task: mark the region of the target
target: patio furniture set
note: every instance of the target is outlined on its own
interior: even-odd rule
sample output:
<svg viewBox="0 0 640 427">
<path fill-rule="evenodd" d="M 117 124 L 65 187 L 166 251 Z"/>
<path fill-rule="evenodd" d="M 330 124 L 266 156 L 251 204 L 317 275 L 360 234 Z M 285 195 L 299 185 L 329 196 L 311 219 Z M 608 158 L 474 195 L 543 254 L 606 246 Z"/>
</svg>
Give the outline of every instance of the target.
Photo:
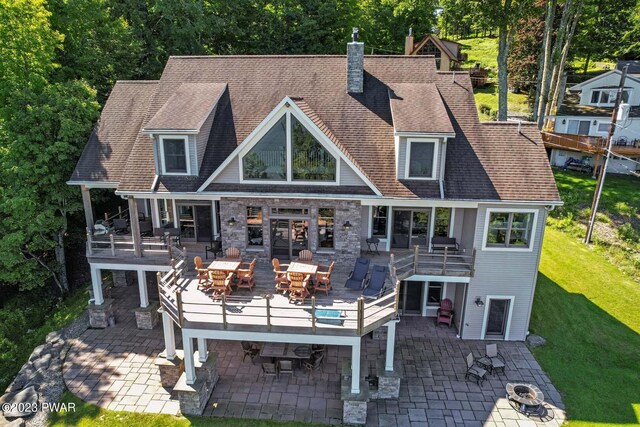
<svg viewBox="0 0 640 427">
<path fill-rule="evenodd" d="M 287 343 L 274 343 L 270 342 L 262 343 L 243 341 L 241 343 L 244 352 L 243 363 L 248 355 L 253 364 L 256 357 L 260 357 L 269 360 L 261 363 L 261 375 L 265 378 L 269 376 L 278 378 L 282 375 L 286 374 L 293 375 L 294 371 L 294 366 L 293 361 L 298 359 L 300 369 L 304 368 L 309 374 L 319 369 L 323 361 L 326 350 L 326 346 L 320 345 L 295 344 Z"/>
<path fill-rule="evenodd" d="M 505 365 L 504 359 L 497 349 L 497 344 L 487 344 L 485 350 L 485 356 L 475 359 L 472 353 L 469 353 L 466 357 L 467 371 L 465 377 L 468 380 L 470 376 L 475 379 L 478 385 L 481 385 L 482 381 L 486 380 L 486 375 L 488 371 L 491 374 L 500 370 L 504 373 Z"/>
<path fill-rule="evenodd" d="M 255 268 L 257 260 L 255 258 L 250 262 L 245 262 L 241 259 L 239 249 L 231 247 L 226 250 L 224 258 L 216 259 L 205 269 L 201 257 L 197 256 L 193 258 L 197 274 L 198 284 L 198 288 L 206 292 L 211 290 L 213 299 L 218 299 L 231 294 L 234 286 L 237 289 L 249 289 L 251 292 L 255 284 Z"/>
<path fill-rule="evenodd" d="M 277 258 L 272 259 L 273 270 L 275 275 L 274 279 L 276 292 L 282 293 L 284 295 L 288 294 L 289 302 L 294 303 L 298 302 L 304 303 L 306 298 L 313 294 L 320 292 L 324 292 L 327 296 L 332 288 L 331 277 L 335 264 L 333 260 L 329 266 L 321 265 L 313 261 L 313 255 L 311 251 L 304 250 L 299 253 L 298 259 L 288 264 L 281 264 Z"/>
</svg>

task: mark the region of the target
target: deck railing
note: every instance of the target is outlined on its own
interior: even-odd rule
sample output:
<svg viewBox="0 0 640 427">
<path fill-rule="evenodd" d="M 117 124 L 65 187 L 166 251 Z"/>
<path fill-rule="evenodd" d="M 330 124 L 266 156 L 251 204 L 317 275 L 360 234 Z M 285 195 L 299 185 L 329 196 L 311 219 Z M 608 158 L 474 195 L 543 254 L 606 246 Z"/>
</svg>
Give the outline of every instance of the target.
<svg viewBox="0 0 640 427">
<path fill-rule="evenodd" d="M 474 248 L 470 254 L 456 250 L 451 250 L 445 247 L 443 251 L 435 252 L 430 252 L 426 249 L 416 245 L 412 253 L 397 257 L 393 254 L 390 255 L 390 266 L 395 267 L 398 280 L 403 280 L 414 275 L 432 275 L 473 277 L 475 263 L 476 251 Z"/>
<path fill-rule="evenodd" d="M 392 269 L 391 280 L 392 284 L 378 298 L 370 299 L 363 297 L 350 301 L 311 297 L 308 304 L 300 305 L 289 304 L 285 299 L 276 299 L 270 294 L 252 296 L 224 296 L 216 300 L 185 300 L 183 295 L 190 279 L 183 277 L 186 264 L 181 262 L 174 262 L 174 266 L 166 275 L 157 274 L 159 297 L 162 308 L 177 325 L 184 327 L 229 330 L 284 332 L 349 335 L 363 336 L 397 317 L 398 308 L 399 284 Z"/>
<path fill-rule="evenodd" d="M 101 257 L 134 256 L 136 251 L 134 239 L 132 235 L 116 235 L 112 233 L 105 235 L 97 235 L 87 232 L 86 251 L 86 256 Z M 175 252 L 181 253 L 187 249 L 181 250 L 177 244 L 177 239 L 171 236 L 167 236 L 167 241 L 162 241 L 151 237 L 147 238 L 143 237 L 140 240 L 140 250 L 141 256 L 147 255 L 156 256 L 167 256 L 168 260 L 176 257 Z"/>
</svg>

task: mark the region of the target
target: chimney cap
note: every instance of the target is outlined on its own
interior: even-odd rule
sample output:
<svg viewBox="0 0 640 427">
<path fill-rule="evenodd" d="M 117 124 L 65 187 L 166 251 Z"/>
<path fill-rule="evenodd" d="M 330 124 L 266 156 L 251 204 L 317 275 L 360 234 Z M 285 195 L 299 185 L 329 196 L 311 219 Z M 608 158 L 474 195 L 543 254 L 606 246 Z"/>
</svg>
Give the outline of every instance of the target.
<svg viewBox="0 0 640 427">
<path fill-rule="evenodd" d="M 358 37 L 359 29 L 357 27 L 353 27 L 352 30 L 352 40 L 353 42 L 357 42 L 358 41 Z"/>
</svg>

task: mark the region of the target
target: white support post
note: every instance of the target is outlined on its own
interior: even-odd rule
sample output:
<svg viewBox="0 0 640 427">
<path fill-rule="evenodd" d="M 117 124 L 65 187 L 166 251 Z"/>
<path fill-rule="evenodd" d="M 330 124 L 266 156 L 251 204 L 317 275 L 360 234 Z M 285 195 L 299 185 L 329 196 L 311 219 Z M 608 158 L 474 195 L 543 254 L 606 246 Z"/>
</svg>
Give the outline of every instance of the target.
<svg viewBox="0 0 640 427">
<path fill-rule="evenodd" d="M 352 355 L 351 366 L 352 370 L 351 387 L 351 394 L 360 394 L 360 349 L 361 342 L 359 339 L 357 343 L 352 345 Z"/>
<path fill-rule="evenodd" d="M 104 299 L 102 289 L 102 283 L 101 270 L 95 267 L 91 266 L 91 274 L 93 291 L 94 301 L 94 305 L 101 305 L 104 303 Z"/>
<path fill-rule="evenodd" d="M 205 338 L 197 338 L 198 356 L 199 361 L 203 363 L 207 360 L 208 356 L 207 343 Z"/>
<path fill-rule="evenodd" d="M 183 340 L 184 359 L 185 367 L 186 383 L 190 385 L 194 384 L 196 381 L 196 375 L 194 359 L 194 351 L 192 338 L 186 335 L 183 330 Z"/>
<path fill-rule="evenodd" d="M 161 226 L 161 222 L 158 203 L 160 201 L 157 199 L 151 199 L 151 207 L 152 227 L 155 228 L 160 228 Z"/>
<path fill-rule="evenodd" d="M 394 370 L 394 353 L 395 339 L 396 323 L 395 321 L 387 322 L 386 354 L 385 365 L 385 371 L 390 372 Z"/>
<path fill-rule="evenodd" d="M 166 311 L 163 311 L 162 314 L 163 327 L 165 347 L 165 356 L 167 360 L 172 360 L 176 357 L 175 335 L 174 324 L 169 315 Z"/>
<path fill-rule="evenodd" d="M 139 292 L 140 298 L 140 307 L 145 308 L 149 306 L 148 288 L 147 287 L 146 272 L 142 270 L 138 270 L 137 272 Z"/>
<path fill-rule="evenodd" d="M 217 217 L 216 202 L 212 200 L 211 204 L 212 212 L 212 224 L 213 236 L 219 236 L 217 235 L 221 233 L 220 232 L 218 228 Z"/>
<path fill-rule="evenodd" d="M 180 228 L 179 216 L 178 213 L 176 201 L 175 199 L 171 199 L 173 214 L 173 218 L 172 218 L 174 226 L 173 224 L 174 229 L 175 228 Z"/>
</svg>

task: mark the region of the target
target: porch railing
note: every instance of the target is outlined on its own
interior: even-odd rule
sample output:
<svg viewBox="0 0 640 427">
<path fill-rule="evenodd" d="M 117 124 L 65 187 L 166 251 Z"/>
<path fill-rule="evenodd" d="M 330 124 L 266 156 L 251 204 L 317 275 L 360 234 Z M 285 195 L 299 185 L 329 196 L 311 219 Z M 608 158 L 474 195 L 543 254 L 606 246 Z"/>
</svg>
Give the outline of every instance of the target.
<svg viewBox="0 0 640 427">
<path fill-rule="evenodd" d="M 129 235 L 116 235 L 112 234 L 97 236 L 87 231 L 86 250 L 86 256 L 98 257 L 135 256 L 136 248 L 133 236 Z M 167 256 L 168 260 L 176 257 L 175 253 L 181 253 L 187 250 L 184 248 L 180 249 L 178 245 L 176 237 L 168 236 L 166 241 L 162 241 L 157 238 L 146 238 L 142 237 L 140 241 L 140 248 L 141 256 Z"/>
<path fill-rule="evenodd" d="M 395 268 L 398 280 L 403 280 L 414 275 L 430 275 L 453 276 L 473 277 L 476 255 L 476 251 L 474 248 L 470 254 L 464 252 L 451 250 L 446 248 L 441 252 L 430 252 L 425 248 L 419 246 L 415 246 L 413 252 L 399 257 L 396 257 L 392 252 L 389 262 L 390 266 Z"/>
<path fill-rule="evenodd" d="M 186 264 L 181 262 L 174 262 L 174 266 L 166 275 L 157 274 L 159 297 L 162 308 L 176 324 L 182 327 L 201 328 L 220 330 L 285 332 L 363 336 L 397 317 L 399 296 L 399 283 L 393 270 L 391 276 L 392 285 L 379 298 L 367 299 L 360 297 L 354 301 L 323 299 L 312 296 L 308 305 L 293 305 L 283 300 L 274 299 L 272 294 L 256 296 L 224 296 L 218 300 L 184 301 L 184 292 L 190 281 L 183 276 Z M 339 313 L 337 317 L 328 315 L 327 310 Z"/>
</svg>

